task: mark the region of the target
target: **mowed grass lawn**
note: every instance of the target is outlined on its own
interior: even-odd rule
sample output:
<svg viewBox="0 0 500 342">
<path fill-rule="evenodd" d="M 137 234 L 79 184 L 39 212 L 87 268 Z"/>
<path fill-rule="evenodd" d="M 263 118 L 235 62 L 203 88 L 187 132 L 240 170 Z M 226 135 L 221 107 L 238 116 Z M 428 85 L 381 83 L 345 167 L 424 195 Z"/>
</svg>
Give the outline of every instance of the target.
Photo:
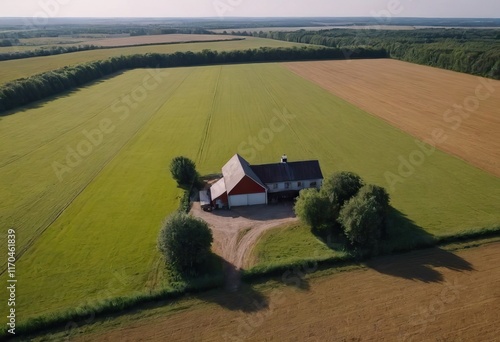
<svg viewBox="0 0 500 342">
<path fill-rule="evenodd" d="M 146 291 L 162 283 L 155 238 L 163 218 L 177 207 L 180 193 L 168 174 L 168 165 L 172 157 L 182 154 L 197 161 L 201 174 L 217 172 L 234 153 L 239 152 L 252 163 L 276 162 L 284 151 L 290 160 L 319 159 L 325 175 L 335 171 L 346 170 L 357 172 L 368 182 L 386 186 L 384 172 L 397 170 L 400 155 L 407 156 L 417 148 L 413 138 L 292 73 L 279 64 L 256 64 L 166 69 L 168 74 L 156 89 L 148 91 L 146 99 L 133 108 L 126 119 L 119 119 L 124 112 L 115 113 L 111 108 L 121 97 L 141 86 L 146 70 L 132 71 L 38 106 L 0 119 L 1 146 L 8 146 L 3 152 L 10 164 L 0 168 L 2 224 L 17 227 L 20 239 L 33 233 L 32 227 L 44 219 L 50 226 L 18 261 L 18 310 L 23 313 L 23 319 L 56 310 L 72 307 L 106 297 L 124 295 L 137 291 Z M 431 234 L 442 235 L 498 224 L 500 180 L 457 159 L 437 151 L 391 194 L 393 206 Z M 117 127 L 105 136 L 102 143 L 60 183 L 51 168 L 52 160 L 64 160 L 67 146 L 74 146 L 82 140 L 82 128 L 92 129 L 104 118 L 109 118 Z M 38 191 L 28 202 L 24 195 L 8 200 L 16 192 L 27 194 Z M 29 208 L 40 212 L 31 215 Z"/>
<path fill-rule="evenodd" d="M 310 227 L 300 222 L 285 225 L 268 231 L 262 235 L 252 251 L 251 262 L 255 266 L 254 271 L 261 266 L 265 269 L 270 265 L 286 265 L 295 262 L 301 262 L 309 260 L 314 261 L 332 258 L 346 258 L 350 256 L 346 251 L 330 249 L 326 244 L 311 233 Z"/>
<path fill-rule="evenodd" d="M 59 55 L 36 57 L 16 60 L 0 61 L 0 85 L 9 81 L 68 66 L 92 61 L 101 60 L 116 56 L 127 55 L 151 53 L 170 53 L 191 51 L 194 52 L 199 52 L 206 49 L 221 51 L 242 50 L 264 47 L 282 47 L 305 46 L 307 44 L 301 44 L 254 37 L 246 37 L 244 40 L 234 41 L 202 42 L 198 43 L 170 44 L 116 48 L 92 50 Z"/>
</svg>

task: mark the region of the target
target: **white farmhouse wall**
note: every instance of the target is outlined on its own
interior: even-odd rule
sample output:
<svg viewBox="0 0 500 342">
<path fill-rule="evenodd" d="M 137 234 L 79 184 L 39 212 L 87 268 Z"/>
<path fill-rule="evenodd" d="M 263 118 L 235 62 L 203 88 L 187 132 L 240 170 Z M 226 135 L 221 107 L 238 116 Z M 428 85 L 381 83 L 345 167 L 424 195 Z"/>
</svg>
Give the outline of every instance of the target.
<svg viewBox="0 0 500 342">
<path fill-rule="evenodd" d="M 268 183 L 265 185 L 269 188 L 269 193 L 273 193 L 292 190 L 299 191 L 303 189 L 310 188 L 311 188 L 311 183 L 316 182 L 316 184 L 315 188 L 320 188 L 322 184 L 322 179 L 315 179 L 311 180 L 297 181 L 289 182 L 289 186 L 287 189 L 286 184 L 286 182 L 274 183 Z M 298 184 L 300 181 L 302 184 L 299 188 Z M 277 187 L 274 186 L 277 185 Z"/>
</svg>

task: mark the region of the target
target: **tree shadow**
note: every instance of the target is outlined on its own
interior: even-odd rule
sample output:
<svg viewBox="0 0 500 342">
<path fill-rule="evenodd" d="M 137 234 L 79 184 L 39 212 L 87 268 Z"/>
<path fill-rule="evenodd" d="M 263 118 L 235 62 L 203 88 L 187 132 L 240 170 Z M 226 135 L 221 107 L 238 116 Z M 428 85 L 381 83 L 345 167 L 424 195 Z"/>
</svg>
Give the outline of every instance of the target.
<svg viewBox="0 0 500 342">
<path fill-rule="evenodd" d="M 435 268 L 442 267 L 457 271 L 473 271 L 474 269 L 470 263 L 457 255 L 437 247 L 425 250 L 412 252 L 411 253 L 388 256 L 381 257 L 367 261 L 365 265 L 381 273 L 406 279 L 420 281 L 428 283 L 433 282 L 441 282 L 444 280 L 443 275 Z M 388 217 L 388 238 L 383 243 L 381 247 L 384 254 L 410 250 L 422 247 L 429 247 L 435 244 L 435 240 L 433 236 L 417 225 L 405 215 L 392 207 Z"/>
<path fill-rule="evenodd" d="M 317 269 L 317 265 L 315 262 L 311 267 L 307 267 L 311 265 L 304 264 L 293 268 L 288 270 L 283 273 L 280 280 L 287 286 L 291 286 L 303 291 L 310 291 L 310 284 L 308 279 L 306 278 L 307 274 L 315 272 Z"/>
<path fill-rule="evenodd" d="M 199 295 L 199 299 L 209 302 L 211 302 L 231 311 L 238 311 L 248 313 L 257 312 L 269 308 L 269 302 L 267 297 L 255 289 L 253 286 L 241 283 L 241 279 L 240 270 L 234 265 L 221 257 L 217 257 L 222 266 L 222 270 L 224 273 L 224 289 L 222 290 L 213 291 L 209 293 Z"/>
</svg>

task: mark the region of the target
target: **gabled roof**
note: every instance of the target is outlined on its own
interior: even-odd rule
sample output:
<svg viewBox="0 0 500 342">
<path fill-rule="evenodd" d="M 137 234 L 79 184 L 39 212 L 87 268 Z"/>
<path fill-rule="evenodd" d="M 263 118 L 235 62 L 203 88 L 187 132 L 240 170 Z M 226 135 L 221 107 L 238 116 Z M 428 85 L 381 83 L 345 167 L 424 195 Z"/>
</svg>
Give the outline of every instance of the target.
<svg viewBox="0 0 500 342">
<path fill-rule="evenodd" d="M 252 169 L 247 161 L 237 154 L 236 154 L 223 166 L 222 171 L 225 182 L 225 186 L 228 194 L 232 191 L 245 176 L 247 176 L 253 180 L 265 189 L 267 189 L 265 185 L 259 178 Z"/>
<path fill-rule="evenodd" d="M 323 177 L 318 160 L 312 160 L 310 161 L 305 161 L 281 163 L 258 165 L 251 166 L 251 168 L 261 181 L 267 184 L 272 183 L 286 182 L 310 180 L 319 179 L 323 179 Z"/>
<path fill-rule="evenodd" d="M 216 200 L 226 192 L 226 188 L 224 180 L 224 178 L 221 178 L 221 179 L 212 185 L 210 189 L 211 195 L 212 200 Z"/>
</svg>

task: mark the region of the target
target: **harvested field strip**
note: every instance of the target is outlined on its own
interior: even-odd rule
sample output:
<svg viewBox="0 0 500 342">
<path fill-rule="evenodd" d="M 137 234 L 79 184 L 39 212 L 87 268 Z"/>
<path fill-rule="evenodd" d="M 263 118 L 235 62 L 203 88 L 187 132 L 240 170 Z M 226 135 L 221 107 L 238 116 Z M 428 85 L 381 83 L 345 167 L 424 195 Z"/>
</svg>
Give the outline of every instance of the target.
<svg viewBox="0 0 500 342">
<path fill-rule="evenodd" d="M 241 339 L 248 341 L 281 340 L 314 340 L 323 341 L 334 337 L 339 340 L 398 340 L 402 341 L 419 340 L 445 340 L 496 341 L 500 316 L 497 309 L 500 296 L 500 244 L 497 243 L 452 253 L 445 250 L 435 249 L 376 259 L 365 269 L 305 280 L 300 288 L 269 283 L 246 289 L 236 293 L 215 291 L 150 310 L 131 314 L 100 322 L 74 331 L 74 341 L 118 340 L 165 340 L 188 341 L 202 338 L 206 340 Z M 66 337 L 62 333 L 49 337 L 56 340 Z"/>
<path fill-rule="evenodd" d="M 469 75 L 393 60 L 355 60 L 351 61 L 335 61 L 307 63 L 287 63 L 286 67 L 297 74 L 321 86 L 349 102 L 424 141 L 435 141 L 437 147 L 499 177 L 500 173 L 500 117 L 498 109 L 500 108 L 500 81 L 485 79 Z M 447 137 L 436 140 L 435 130 L 441 131 Z M 413 151 L 409 150 L 405 157 Z"/>
<path fill-rule="evenodd" d="M 233 40 L 239 37 L 224 35 L 215 35 L 193 34 L 166 34 L 162 35 L 136 36 L 130 37 L 110 38 L 87 41 L 80 44 L 90 44 L 103 47 L 117 47 L 122 46 L 145 45 L 175 43 L 190 43 L 188 42 L 218 41 Z"/>
<path fill-rule="evenodd" d="M 267 39 L 249 37 L 244 40 L 238 41 L 222 41 L 218 42 L 159 45 L 104 49 L 93 50 L 59 55 L 29 58 L 25 59 L 4 61 L 0 61 L 0 85 L 16 79 L 28 77 L 32 75 L 68 66 L 92 61 L 101 60 L 116 56 L 137 54 L 154 53 L 174 53 L 178 51 L 187 52 L 185 51 L 199 52 L 205 49 L 222 51 L 241 50 L 263 47 L 284 47 L 303 46 L 305 45 Z"/>
</svg>

